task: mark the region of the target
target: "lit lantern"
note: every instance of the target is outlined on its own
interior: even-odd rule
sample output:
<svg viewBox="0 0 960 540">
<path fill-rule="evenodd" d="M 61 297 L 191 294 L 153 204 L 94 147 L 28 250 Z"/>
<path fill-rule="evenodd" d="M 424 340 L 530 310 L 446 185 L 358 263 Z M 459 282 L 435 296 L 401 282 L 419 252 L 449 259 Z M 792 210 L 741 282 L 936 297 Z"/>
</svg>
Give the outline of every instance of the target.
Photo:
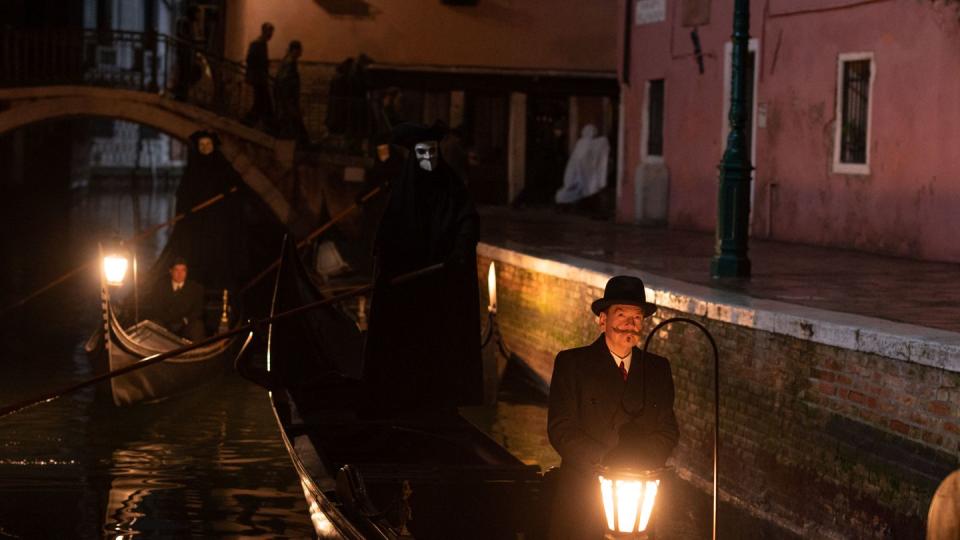
<svg viewBox="0 0 960 540">
<path fill-rule="evenodd" d="M 599 476 L 600 487 L 607 528 L 607 537 L 620 538 L 628 537 L 637 538 L 645 537 L 649 525 L 660 483 L 658 471 L 649 471 L 637 472 L 627 469 L 605 469 Z"/>
<path fill-rule="evenodd" d="M 491 313 L 496 313 L 497 309 L 497 299 L 496 276 L 495 264 L 491 261 L 488 272 L 488 286 L 489 300 L 488 311 Z"/>
<path fill-rule="evenodd" d="M 106 284 L 117 287 L 122 286 L 129 264 L 129 260 L 126 255 L 118 251 L 107 254 L 103 258 L 103 271 Z"/>
</svg>

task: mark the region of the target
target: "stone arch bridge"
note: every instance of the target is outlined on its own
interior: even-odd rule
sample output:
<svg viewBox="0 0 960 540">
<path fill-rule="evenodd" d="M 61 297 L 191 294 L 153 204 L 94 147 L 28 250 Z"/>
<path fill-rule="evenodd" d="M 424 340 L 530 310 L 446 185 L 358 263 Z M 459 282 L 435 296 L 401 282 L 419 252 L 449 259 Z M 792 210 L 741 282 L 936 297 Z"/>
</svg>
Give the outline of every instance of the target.
<svg viewBox="0 0 960 540">
<path fill-rule="evenodd" d="M 126 120 L 149 126 L 185 141 L 195 132 L 205 130 L 217 133 L 222 141 L 221 152 L 232 165 L 246 184 L 264 201 L 282 223 L 292 226 L 298 219 L 286 190 L 294 159 L 294 141 L 278 139 L 242 123 L 191 104 L 174 100 L 155 93 L 124 89 L 67 85 L 58 86 L 0 88 L 0 134 L 31 124 L 67 117 L 92 116 Z"/>
</svg>

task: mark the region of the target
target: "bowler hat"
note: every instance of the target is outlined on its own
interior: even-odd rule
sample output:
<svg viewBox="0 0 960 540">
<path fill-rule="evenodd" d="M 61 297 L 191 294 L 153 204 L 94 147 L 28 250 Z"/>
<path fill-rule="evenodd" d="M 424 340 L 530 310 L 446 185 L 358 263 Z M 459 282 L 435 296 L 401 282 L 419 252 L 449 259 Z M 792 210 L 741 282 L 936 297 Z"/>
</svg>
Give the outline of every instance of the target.
<svg viewBox="0 0 960 540">
<path fill-rule="evenodd" d="M 597 315 L 612 305 L 618 304 L 623 305 L 631 305 L 641 307 L 645 317 L 653 314 L 658 309 L 655 304 L 647 302 L 645 296 L 645 289 L 642 280 L 636 277 L 620 275 L 612 277 L 606 284 L 603 297 L 593 302 L 591 306 L 592 311 Z"/>
</svg>

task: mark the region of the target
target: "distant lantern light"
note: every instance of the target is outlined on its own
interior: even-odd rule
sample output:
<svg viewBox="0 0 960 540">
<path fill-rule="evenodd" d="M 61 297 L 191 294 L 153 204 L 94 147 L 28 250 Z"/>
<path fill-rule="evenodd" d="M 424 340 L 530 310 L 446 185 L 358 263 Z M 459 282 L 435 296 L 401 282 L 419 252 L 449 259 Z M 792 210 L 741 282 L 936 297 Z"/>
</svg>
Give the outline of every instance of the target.
<svg viewBox="0 0 960 540">
<path fill-rule="evenodd" d="M 607 526 L 607 536 L 615 538 L 642 538 L 646 536 L 658 492 L 660 482 L 657 471 L 648 471 L 636 472 L 629 470 L 606 469 L 598 476 L 599 480 L 605 517 Z"/>
<path fill-rule="evenodd" d="M 104 256 L 103 261 L 103 271 L 105 280 L 107 285 L 119 287 L 123 285 L 124 280 L 129 264 L 129 260 L 125 255 L 118 253 L 112 253 Z"/>
<path fill-rule="evenodd" d="M 487 279 L 488 285 L 489 300 L 488 311 L 491 313 L 496 313 L 497 309 L 497 289 L 496 276 L 495 263 L 491 261 L 489 267 Z"/>
</svg>

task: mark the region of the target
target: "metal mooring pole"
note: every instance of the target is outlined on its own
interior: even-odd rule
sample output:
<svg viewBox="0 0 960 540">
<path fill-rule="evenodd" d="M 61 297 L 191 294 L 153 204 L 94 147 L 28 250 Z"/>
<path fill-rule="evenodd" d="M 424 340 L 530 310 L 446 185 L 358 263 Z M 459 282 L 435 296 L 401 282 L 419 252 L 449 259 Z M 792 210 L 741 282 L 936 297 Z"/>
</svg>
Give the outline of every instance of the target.
<svg viewBox="0 0 960 540">
<path fill-rule="evenodd" d="M 750 262 L 747 255 L 749 230 L 751 166 L 749 151 L 746 142 L 746 106 L 747 74 L 745 70 L 748 56 L 749 26 L 749 0 L 736 0 L 734 10 L 731 67 L 731 103 L 729 113 L 730 132 L 728 136 L 726 148 L 720 167 L 720 175 L 715 254 L 711 264 L 712 277 L 749 277 L 751 272 Z"/>
</svg>

